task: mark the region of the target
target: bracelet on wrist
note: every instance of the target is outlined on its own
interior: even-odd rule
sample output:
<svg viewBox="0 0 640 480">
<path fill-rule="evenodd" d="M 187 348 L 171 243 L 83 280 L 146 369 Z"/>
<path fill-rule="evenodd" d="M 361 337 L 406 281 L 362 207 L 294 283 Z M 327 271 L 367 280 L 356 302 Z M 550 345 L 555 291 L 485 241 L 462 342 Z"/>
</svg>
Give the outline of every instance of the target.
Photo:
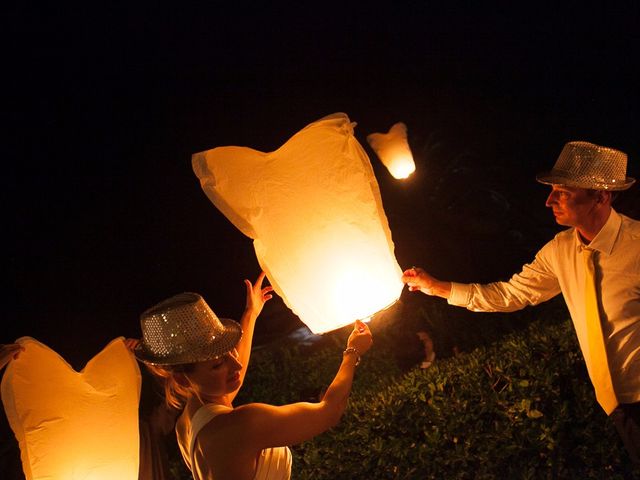
<svg viewBox="0 0 640 480">
<path fill-rule="evenodd" d="M 343 352 L 343 356 L 347 355 L 348 354 L 355 354 L 357 358 L 355 365 L 356 366 L 358 366 L 360 362 L 361 357 L 359 352 L 358 351 L 355 347 L 347 347 Z"/>
</svg>

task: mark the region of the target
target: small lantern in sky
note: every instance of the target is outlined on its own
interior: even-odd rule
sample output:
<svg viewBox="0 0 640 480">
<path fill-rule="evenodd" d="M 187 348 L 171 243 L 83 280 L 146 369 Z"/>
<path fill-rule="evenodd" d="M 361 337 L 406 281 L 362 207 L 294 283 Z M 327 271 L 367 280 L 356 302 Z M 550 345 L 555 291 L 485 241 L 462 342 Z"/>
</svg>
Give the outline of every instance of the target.
<svg viewBox="0 0 640 480">
<path fill-rule="evenodd" d="M 401 271 L 394 255 L 394 249 L 378 186 L 368 156 L 353 134 L 354 125 L 344 113 L 336 113 L 312 123 L 297 133 L 276 151 L 266 153 L 243 147 L 221 147 L 195 154 L 192 160 L 194 170 L 210 200 L 243 233 L 253 239 L 257 258 L 275 291 L 314 333 L 323 333 L 341 327 L 358 319 L 365 319 L 396 302 L 402 290 Z"/>
<path fill-rule="evenodd" d="M 55 352 L 31 337 L 23 337 L 16 341 L 26 349 L 7 368 L 1 383 L 2 400 L 8 421 L 19 443 L 23 469 L 27 480 L 138 480 L 139 434 L 138 411 L 141 382 L 140 371 L 134 356 L 125 345 L 122 338 L 114 340 L 88 363 L 81 372 L 77 372 Z"/>
<path fill-rule="evenodd" d="M 400 122 L 393 125 L 387 134 L 379 133 L 374 133 L 367 136 L 367 141 L 394 178 L 399 179 L 404 179 L 409 177 L 415 170 L 415 164 L 412 153 L 407 140 L 407 128 L 404 123 Z"/>
</svg>

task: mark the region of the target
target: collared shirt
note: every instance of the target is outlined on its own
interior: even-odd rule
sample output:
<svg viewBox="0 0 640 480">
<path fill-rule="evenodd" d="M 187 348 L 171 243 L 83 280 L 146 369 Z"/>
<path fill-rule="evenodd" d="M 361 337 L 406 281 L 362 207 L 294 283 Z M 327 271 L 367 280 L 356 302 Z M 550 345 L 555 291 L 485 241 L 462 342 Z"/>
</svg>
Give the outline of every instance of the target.
<svg viewBox="0 0 640 480">
<path fill-rule="evenodd" d="M 640 222 L 619 214 L 612 210 L 607 222 L 589 245 L 585 247 L 574 227 L 558 234 L 538 252 L 532 263 L 525 265 L 520 273 L 515 275 L 507 282 L 497 282 L 484 285 L 453 283 L 448 302 L 453 305 L 462 306 L 473 311 L 496 311 L 507 312 L 521 309 L 528 305 L 536 305 L 562 293 L 568 307 L 584 357 L 589 359 L 584 295 L 585 287 L 585 276 L 582 248 L 594 249 L 594 260 L 599 308 L 609 365 L 615 392 L 620 403 L 632 403 L 640 401 Z"/>
</svg>

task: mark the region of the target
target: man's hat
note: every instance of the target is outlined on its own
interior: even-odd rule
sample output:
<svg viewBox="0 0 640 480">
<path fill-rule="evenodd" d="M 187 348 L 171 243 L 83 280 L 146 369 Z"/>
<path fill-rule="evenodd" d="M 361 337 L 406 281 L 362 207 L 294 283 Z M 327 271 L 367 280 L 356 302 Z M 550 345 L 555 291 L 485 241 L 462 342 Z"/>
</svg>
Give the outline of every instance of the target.
<svg viewBox="0 0 640 480">
<path fill-rule="evenodd" d="M 598 190 L 627 190 L 636 180 L 626 176 L 627 156 L 624 152 L 582 141 L 574 141 L 566 143 L 552 170 L 537 175 L 536 180 L 543 183 Z"/>
</svg>

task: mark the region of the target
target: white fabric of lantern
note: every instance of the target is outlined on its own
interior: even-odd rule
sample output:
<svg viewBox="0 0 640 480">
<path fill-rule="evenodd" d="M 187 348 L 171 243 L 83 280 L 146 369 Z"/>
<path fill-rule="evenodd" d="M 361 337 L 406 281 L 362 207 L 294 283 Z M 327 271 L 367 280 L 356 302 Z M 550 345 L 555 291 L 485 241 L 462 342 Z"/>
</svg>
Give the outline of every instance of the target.
<svg viewBox="0 0 640 480">
<path fill-rule="evenodd" d="M 388 133 L 373 133 L 367 136 L 367 141 L 394 178 L 399 179 L 404 179 L 409 177 L 415 170 L 415 164 L 411 150 L 408 143 L 407 134 L 407 128 L 404 123 L 398 122 L 391 127 Z"/>
<path fill-rule="evenodd" d="M 111 480 L 115 479 L 134 480 L 138 479 L 139 445 L 138 407 L 140 396 L 141 377 L 137 361 L 122 339 L 115 339 L 88 363 L 81 372 L 76 372 L 62 357 L 45 345 L 30 337 L 22 337 L 16 341 L 26 349 L 7 366 L 1 385 L 2 400 L 9 423 L 19 443 L 23 469 L 27 480 Z"/>
<path fill-rule="evenodd" d="M 259 263 L 267 275 L 275 291 L 314 333 L 323 333 L 344 326 L 358 319 L 365 319 L 394 303 L 402 292 L 401 271 L 394 255 L 394 247 L 379 190 L 368 156 L 353 134 L 354 125 L 345 113 L 336 113 L 312 123 L 297 133 L 273 153 L 265 153 L 244 147 L 220 147 L 193 155 L 193 168 L 207 196 L 224 215 L 246 235 L 252 238 Z"/>
</svg>

